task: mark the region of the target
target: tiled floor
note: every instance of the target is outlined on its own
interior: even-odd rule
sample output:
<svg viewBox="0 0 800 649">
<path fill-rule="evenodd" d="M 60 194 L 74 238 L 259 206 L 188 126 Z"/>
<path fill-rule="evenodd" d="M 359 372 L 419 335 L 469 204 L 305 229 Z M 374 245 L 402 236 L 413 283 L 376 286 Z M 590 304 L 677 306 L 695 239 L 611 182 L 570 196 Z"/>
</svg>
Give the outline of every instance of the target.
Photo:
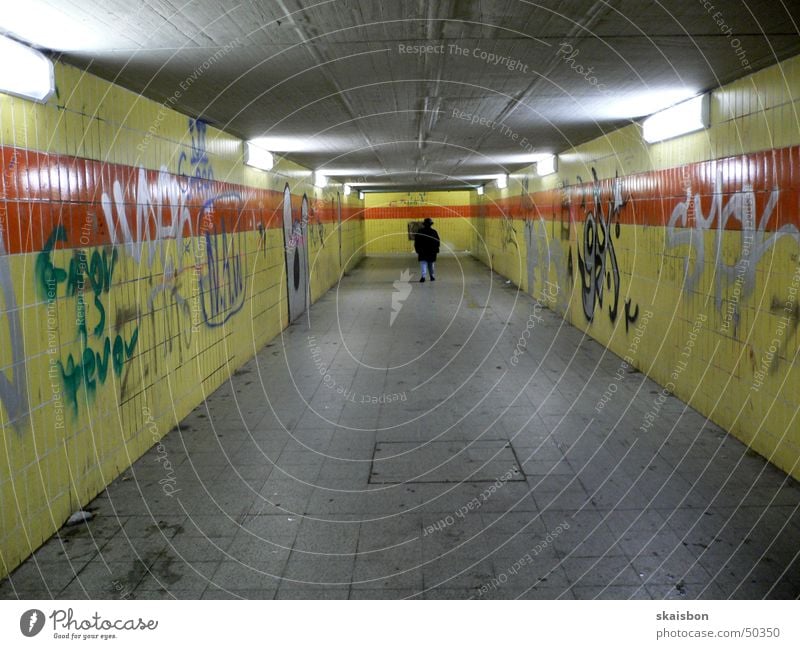
<svg viewBox="0 0 800 649">
<path fill-rule="evenodd" d="M 671 396 L 648 434 L 638 433 L 639 424 L 652 405 L 657 386 L 637 372 L 619 377 L 620 360 L 548 311 L 537 311 L 543 320 L 529 319 L 534 302 L 472 259 L 442 259 L 436 283 L 402 283 L 402 270 L 417 271 L 412 259 L 369 258 L 312 308 L 310 331 L 304 318 L 284 332 L 163 440 L 164 448 L 151 450 L 88 507 L 96 515 L 89 524 L 64 529 L 0 585 L 0 597 L 121 598 L 660 598 L 796 598 L 800 592 L 800 490 L 797 483 Z M 530 337 L 516 367 L 511 362 L 514 346 L 527 327 Z M 594 406 L 613 381 L 617 391 L 599 415 Z M 164 449 L 175 476 L 165 474 Z M 168 481 L 177 492 L 164 493 Z"/>
</svg>

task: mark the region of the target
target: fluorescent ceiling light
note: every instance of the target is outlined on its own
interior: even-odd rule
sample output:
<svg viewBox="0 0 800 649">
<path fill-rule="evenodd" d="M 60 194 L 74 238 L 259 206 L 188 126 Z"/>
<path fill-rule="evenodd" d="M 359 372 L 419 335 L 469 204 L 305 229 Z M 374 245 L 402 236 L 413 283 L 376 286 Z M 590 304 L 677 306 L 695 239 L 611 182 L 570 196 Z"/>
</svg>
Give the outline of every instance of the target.
<svg viewBox="0 0 800 649">
<path fill-rule="evenodd" d="M 325 133 L 311 138 L 286 135 L 266 135 L 250 139 L 257 144 L 273 152 L 283 153 L 302 152 L 306 153 L 323 152 L 329 153 L 333 148 L 344 148 L 353 144 L 345 135 L 336 135 Z M 321 168 L 322 171 L 328 175 L 332 175 L 335 173 L 329 169 Z M 336 168 L 336 173 L 341 174 L 346 173 Z M 364 172 L 356 169 L 356 173 L 360 174 Z"/>
<path fill-rule="evenodd" d="M 327 184 L 327 177 L 322 173 L 317 170 L 314 174 L 314 186 L 318 188 L 324 188 Z"/>
<path fill-rule="evenodd" d="M 540 160 L 536 163 L 536 168 L 538 176 L 546 176 L 555 173 L 557 170 L 557 156 L 553 155 L 549 155 L 548 157 Z"/>
<path fill-rule="evenodd" d="M 349 196 L 351 193 L 351 189 L 350 185 L 346 184 L 344 184 L 343 187 L 343 191 L 345 196 Z"/>
<path fill-rule="evenodd" d="M 494 173 L 495 174 L 479 174 L 475 174 L 465 175 L 460 175 L 448 176 L 447 179 L 455 181 L 462 181 L 470 184 L 477 181 L 493 181 L 498 178 L 498 174 Z"/>
<path fill-rule="evenodd" d="M 0 36 L 0 60 L 5 61 L 0 68 L 0 92 L 44 103 L 54 93 L 54 74 L 52 61 L 36 50 L 4 36 Z"/>
<path fill-rule="evenodd" d="M 522 164 L 533 164 L 544 158 L 551 156 L 553 154 L 548 152 L 546 153 L 530 153 L 508 154 L 502 154 L 487 156 L 485 161 L 490 161 L 496 164 L 504 166 Z"/>
<path fill-rule="evenodd" d="M 579 105 L 582 110 L 575 112 L 594 116 L 595 119 L 631 119 L 642 118 L 691 98 L 699 94 L 699 89 L 695 87 L 678 86 L 668 87 L 648 87 L 644 89 L 615 93 L 598 98 L 596 102 L 591 102 Z"/>
<path fill-rule="evenodd" d="M 250 140 L 257 145 L 272 151 L 281 152 L 288 152 L 307 151 L 311 149 L 306 141 L 299 138 L 283 137 L 261 137 Z"/>
<path fill-rule="evenodd" d="M 366 175 L 385 175 L 386 173 L 383 168 L 375 167 L 335 167 L 325 166 L 318 169 L 320 171 L 330 178 L 331 177 L 344 176 L 354 176 L 358 177 Z"/>
<path fill-rule="evenodd" d="M 358 195 L 359 200 L 364 200 L 364 192 L 359 190 Z"/>
<path fill-rule="evenodd" d="M 476 187 L 477 195 L 480 195 L 478 196 L 484 195 L 484 187 L 483 185 Z"/>
<path fill-rule="evenodd" d="M 644 120 L 642 124 L 644 140 L 650 143 L 658 142 L 709 127 L 709 94 L 704 94 L 678 104 L 654 114 Z"/>
<path fill-rule="evenodd" d="M 268 171 L 274 166 L 274 158 L 272 153 L 265 149 L 255 144 L 251 140 L 245 143 L 245 164 L 257 168 Z"/>
<path fill-rule="evenodd" d="M 66 12 L 52 6 L 57 3 L 40 0 L 25 0 L 21 2 L 4 1 L 0 21 L 0 31 L 12 34 L 20 39 L 40 47 L 61 52 L 70 51 L 88 51 L 112 46 L 109 30 L 93 30 L 89 25 L 71 16 Z M 129 16 L 133 17 L 136 10 L 131 8 Z"/>
<path fill-rule="evenodd" d="M 482 174 L 474 173 L 476 174 L 446 175 L 447 180 L 450 180 L 455 182 L 459 181 L 465 184 L 475 187 L 482 181 L 492 181 L 497 178 L 497 174 Z"/>
<path fill-rule="evenodd" d="M 508 174 L 502 174 L 497 176 L 495 182 L 498 189 L 503 189 L 507 187 L 508 183 Z"/>
</svg>

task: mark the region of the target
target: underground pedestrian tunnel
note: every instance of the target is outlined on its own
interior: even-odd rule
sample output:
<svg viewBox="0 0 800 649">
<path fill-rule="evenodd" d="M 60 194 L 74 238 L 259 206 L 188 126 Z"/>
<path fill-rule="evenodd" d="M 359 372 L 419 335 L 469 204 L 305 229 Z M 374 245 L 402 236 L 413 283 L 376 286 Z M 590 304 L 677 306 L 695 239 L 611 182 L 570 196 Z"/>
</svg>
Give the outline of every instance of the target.
<svg viewBox="0 0 800 649">
<path fill-rule="evenodd" d="M 509 0 L 432 2 L 344 0 L 316 5 L 295 0 L 230 5 L 202 0 L 162 12 L 154 3 L 38 0 L 16 4 L 0 17 L 0 48 L 14 64 L 0 74 L 0 427 L 0 596 L 6 599 L 287 599 L 794 599 L 800 595 L 800 449 L 798 339 L 800 272 L 800 46 L 797 5 L 767 3 L 637 3 L 576 1 L 553 7 Z M 440 241 L 434 281 L 422 282 L 413 240 L 423 220 L 431 219 Z"/>
</svg>

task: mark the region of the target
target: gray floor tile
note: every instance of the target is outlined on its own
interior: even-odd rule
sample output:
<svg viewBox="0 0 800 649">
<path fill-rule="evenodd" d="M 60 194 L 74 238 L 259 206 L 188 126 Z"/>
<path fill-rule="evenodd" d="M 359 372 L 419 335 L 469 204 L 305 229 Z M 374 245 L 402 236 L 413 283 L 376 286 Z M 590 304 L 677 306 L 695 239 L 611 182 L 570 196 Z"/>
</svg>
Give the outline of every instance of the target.
<svg viewBox="0 0 800 649">
<path fill-rule="evenodd" d="M 289 587 L 280 587 L 275 595 L 275 599 L 282 600 L 345 600 L 349 598 L 349 589 L 336 587 L 334 588 L 301 588 L 293 584 Z"/>
<path fill-rule="evenodd" d="M 384 588 L 380 589 L 371 589 L 359 590 L 353 589 L 350 593 L 350 599 L 355 600 L 394 600 L 417 599 L 423 599 L 423 595 L 419 591 L 412 589 L 393 589 Z"/>
<path fill-rule="evenodd" d="M 616 585 L 604 586 L 573 586 L 572 590 L 575 595 L 575 599 L 582 600 L 594 599 L 609 600 L 636 600 L 643 599 L 648 600 L 652 598 L 648 590 L 640 586 L 626 586 Z"/>
<path fill-rule="evenodd" d="M 254 600 L 273 600 L 277 592 L 277 586 L 274 587 L 250 588 L 251 589 L 236 588 L 230 589 L 213 587 L 209 587 L 202 595 L 200 599 L 205 600 L 235 600 L 239 599 Z"/>
<path fill-rule="evenodd" d="M 352 516 L 335 519 L 321 520 L 309 518 L 304 518 L 301 523 L 293 546 L 294 550 L 315 554 L 333 556 L 355 554 L 358 544 L 360 524 L 358 517 Z"/>
<path fill-rule="evenodd" d="M 349 586 L 351 582 L 355 557 L 351 556 L 347 557 L 339 556 L 335 557 L 315 555 L 293 551 L 290 556 L 283 575 L 284 582 L 288 584 L 294 584 L 301 586 L 325 585 L 330 586 Z"/>
<path fill-rule="evenodd" d="M 215 588 L 238 593 L 242 591 L 252 591 L 277 589 L 286 560 L 284 555 L 283 560 L 276 560 L 268 564 L 251 565 L 237 560 L 227 560 L 219 563 L 210 580 L 209 588 Z"/>
</svg>

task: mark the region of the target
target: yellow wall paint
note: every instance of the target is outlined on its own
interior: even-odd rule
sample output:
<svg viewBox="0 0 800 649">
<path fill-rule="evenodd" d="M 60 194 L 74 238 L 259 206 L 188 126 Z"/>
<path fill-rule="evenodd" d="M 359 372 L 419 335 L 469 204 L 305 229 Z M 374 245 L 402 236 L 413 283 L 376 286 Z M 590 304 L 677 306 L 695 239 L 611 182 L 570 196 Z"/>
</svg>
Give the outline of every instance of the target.
<svg viewBox="0 0 800 649">
<path fill-rule="evenodd" d="M 506 217 L 477 218 L 473 254 L 537 298 L 544 301 L 571 322 L 747 444 L 795 478 L 800 478 L 800 421 L 798 415 L 800 387 L 799 338 L 795 315 L 782 322 L 782 303 L 797 307 L 796 291 L 800 286 L 800 238 L 791 231 L 769 248 L 755 270 L 755 289 L 739 303 L 739 324 L 734 328 L 725 308 L 739 299 L 729 285 L 724 291 L 722 307 L 714 302 L 717 291 L 713 253 L 717 245 L 715 230 L 702 233 L 705 261 L 696 286 L 689 292 L 684 285 L 686 258 L 693 269 L 700 243 L 677 245 L 667 243 L 667 228 L 625 224 L 614 244 L 621 275 L 620 310 L 625 299 L 632 299 L 640 308 L 638 319 L 627 327 L 624 315 L 613 322 L 601 315 L 588 322 L 582 304 L 582 291 L 576 255 L 584 239 L 584 220 L 574 221 L 565 231 L 557 221 L 519 217 L 515 198 L 549 189 L 591 179 L 593 167 L 601 180 L 664 169 L 680 168 L 685 164 L 800 145 L 800 56 L 715 90 L 712 95 L 712 125 L 708 130 L 652 145 L 642 142 L 639 125 L 631 125 L 560 154 L 558 174 L 538 179 L 530 167 L 511 175 L 508 189 L 488 188 L 477 209 L 485 215 L 495 203 L 506 201 Z M 738 231 L 724 231 L 720 239 L 721 259 L 729 265 L 741 255 L 744 236 Z M 652 409 L 655 424 L 643 418 L 643 433 L 667 436 L 674 414 L 660 414 L 656 394 Z M 779 343 L 775 358 L 762 378 L 757 374 L 775 341 Z M 665 218 L 680 198 L 668 197 Z M 707 210 L 711 199 L 706 195 L 701 203 Z M 528 277 L 529 260 L 533 282 Z"/>
<path fill-rule="evenodd" d="M 401 207 L 450 206 L 455 207 L 469 204 L 470 196 L 472 192 L 464 190 L 451 190 L 446 191 L 400 192 L 366 192 L 364 206 L 367 208 L 396 206 Z"/>
<path fill-rule="evenodd" d="M 365 193 L 366 220 L 365 225 L 367 254 L 413 254 L 413 241 L 408 240 L 407 231 L 408 220 L 421 220 L 427 216 L 434 218 L 434 227 L 439 234 L 442 242 L 441 254 L 464 252 L 470 250 L 474 234 L 472 224 L 472 219 L 467 216 L 455 216 L 466 214 L 473 192 L 465 191 L 438 191 L 434 192 L 409 192 Z M 370 218 L 369 209 L 382 208 L 401 214 L 400 218 Z M 426 208 L 436 208 L 436 213 L 426 211 Z M 439 218 L 439 213 L 449 215 Z"/>
<path fill-rule="evenodd" d="M 414 254 L 414 245 L 407 235 L 407 219 L 369 219 L 365 221 L 366 237 L 366 250 L 368 255 L 395 254 Z M 434 227 L 440 235 L 441 243 L 440 254 L 452 254 L 465 252 L 471 249 L 473 230 L 471 219 L 458 217 L 449 219 L 435 219 Z"/>
<path fill-rule="evenodd" d="M 28 404 L 23 417 L 12 421 L 4 400 L 0 399 L 0 577 L 4 576 L 62 526 L 69 514 L 87 503 L 288 324 L 283 230 L 277 227 L 261 232 L 251 229 L 226 239 L 235 240 L 245 276 L 242 307 L 214 328 L 200 322 L 201 299 L 195 287 L 194 265 L 205 243 L 201 235 L 185 240 L 181 250 L 173 238 L 154 241 L 152 257 L 143 251 L 138 262 L 125 246 L 117 246 L 118 258 L 108 292 L 101 295 L 109 338 L 119 335 L 128 342 L 138 332 L 133 354 L 118 377 L 110 368 L 105 382 L 96 381 L 93 391 L 81 383 L 72 405 L 56 362 L 81 357 L 82 343 L 76 328 L 77 296 L 67 294 L 63 283 L 52 300 L 38 294 L 35 279 L 40 246 L 30 252 L 0 256 L 0 280 L 8 281 L 17 309 L 12 319 L 6 291 L 0 292 L 0 372 L 24 384 Z M 68 65 L 56 63 L 58 95 L 43 105 L 0 94 L 0 145 L 169 173 L 193 173 L 188 161 L 199 146 L 188 117 Z M 243 165 L 241 140 L 208 126 L 201 147 L 216 181 L 233 183 L 237 188 L 282 191 L 288 182 L 296 210 L 304 193 L 316 204 L 334 206 L 340 185 L 318 190 L 311 183 L 311 172 L 286 160 L 278 160 L 275 169 L 267 173 Z M 364 254 L 364 220 L 352 219 L 343 223 L 340 247 L 336 222 L 310 223 L 309 232 L 312 301 L 338 282 L 341 271 L 358 263 Z M 10 323 L 19 319 L 24 376 L 15 375 L 8 352 L 15 347 Z M 67 268 L 77 249 L 54 250 L 46 260 L 56 268 Z M 343 217 L 361 210 L 364 204 L 353 194 L 342 198 Z M 106 246 L 81 246 L 88 256 L 112 251 Z M 93 229 L 104 220 L 98 205 L 91 205 Z M 275 205 L 264 205 L 260 214 L 267 223 Z M 90 327 L 98 324 L 99 308 L 92 304 Z M 51 202 L 54 208 L 67 215 L 73 207 Z M 0 219 L 8 214 L 4 196 Z M 220 243 L 220 234 L 214 232 L 209 241 Z"/>
<path fill-rule="evenodd" d="M 413 241 L 409 240 L 407 233 L 407 220 L 401 219 L 365 219 L 366 249 L 368 255 L 395 254 L 414 254 Z"/>
</svg>

